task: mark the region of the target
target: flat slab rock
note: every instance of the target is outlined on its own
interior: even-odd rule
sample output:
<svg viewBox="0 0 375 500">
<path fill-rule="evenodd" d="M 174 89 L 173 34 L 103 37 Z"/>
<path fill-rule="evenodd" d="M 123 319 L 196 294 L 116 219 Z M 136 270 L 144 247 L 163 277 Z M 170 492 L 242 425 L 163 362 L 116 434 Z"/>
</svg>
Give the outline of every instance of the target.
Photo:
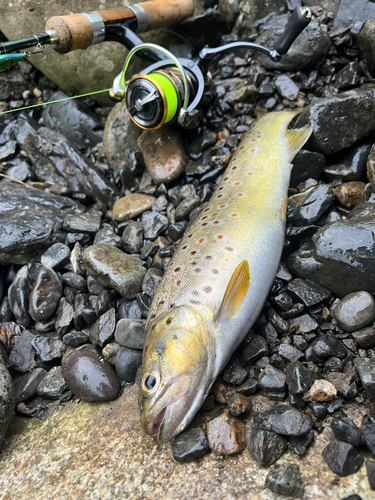
<svg viewBox="0 0 375 500">
<path fill-rule="evenodd" d="M 72 500 L 84 498 L 127 498 L 133 500 L 172 500 L 179 498 L 186 500 L 223 500 L 229 497 L 236 500 L 277 500 L 281 498 L 268 490 L 264 491 L 264 482 L 269 469 L 261 468 L 250 456 L 248 446 L 242 454 L 223 458 L 211 453 L 202 458 L 202 466 L 198 468 L 195 462 L 184 464 L 177 463 L 173 458 L 171 443 L 158 444 L 154 438 L 143 434 L 140 428 L 137 398 L 137 386 L 125 390 L 118 400 L 103 404 L 69 401 L 45 421 L 15 417 L 10 427 L 0 458 L 0 482 L 2 486 L 2 498 L 24 500 L 32 498 L 55 498 Z M 344 498 L 356 493 L 363 499 L 372 498 L 373 493 L 369 486 L 365 466 L 354 475 L 336 481 L 321 455 L 321 450 L 332 440 L 328 427 L 318 437 L 309 451 L 308 460 L 300 460 L 287 453 L 276 463 L 281 466 L 298 463 L 305 485 L 304 500 L 327 500 Z M 270 409 L 268 398 L 253 396 L 254 410 L 261 411 Z M 250 431 L 251 416 L 244 419 L 247 435 Z"/>
</svg>

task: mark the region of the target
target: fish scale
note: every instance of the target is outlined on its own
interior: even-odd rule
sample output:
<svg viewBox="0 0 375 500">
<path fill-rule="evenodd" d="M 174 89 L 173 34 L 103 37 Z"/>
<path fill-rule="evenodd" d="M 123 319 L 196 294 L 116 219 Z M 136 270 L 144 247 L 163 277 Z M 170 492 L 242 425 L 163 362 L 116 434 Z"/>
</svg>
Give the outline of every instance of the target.
<svg viewBox="0 0 375 500">
<path fill-rule="evenodd" d="M 147 321 L 140 394 L 141 422 L 146 432 L 157 433 L 160 440 L 170 439 L 187 425 L 208 393 L 214 380 L 228 361 L 233 352 L 247 334 L 262 308 L 277 271 L 284 241 L 288 189 L 292 159 L 311 134 L 310 126 L 295 131 L 286 129 L 297 112 L 280 112 L 264 115 L 240 143 L 211 199 L 185 234 L 168 266 L 152 302 Z"/>
</svg>

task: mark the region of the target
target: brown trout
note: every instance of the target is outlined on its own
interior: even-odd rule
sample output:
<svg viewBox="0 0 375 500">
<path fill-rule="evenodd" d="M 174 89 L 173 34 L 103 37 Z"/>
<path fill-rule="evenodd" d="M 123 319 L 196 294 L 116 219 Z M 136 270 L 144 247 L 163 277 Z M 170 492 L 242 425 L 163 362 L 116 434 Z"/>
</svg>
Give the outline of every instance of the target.
<svg viewBox="0 0 375 500">
<path fill-rule="evenodd" d="M 311 131 L 309 126 L 295 130 L 286 128 L 298 112 L 274 112 L 263 116 L 240 143 L 210 201 L 187 231 L 167 269 L 152 303 L 146 325 L 146 334 L 139 399 L 142 427 L 146 433 L 157 435 L 159 441 L 167 441 L 179 433 L 189 424 L 208 394 L 215 379 L 224 368 L 232 354 L 247 334 L 261 311 L 277 271 L 284 241 L 287 198 L 292 159 L 309 138 Z"/>
</svg>

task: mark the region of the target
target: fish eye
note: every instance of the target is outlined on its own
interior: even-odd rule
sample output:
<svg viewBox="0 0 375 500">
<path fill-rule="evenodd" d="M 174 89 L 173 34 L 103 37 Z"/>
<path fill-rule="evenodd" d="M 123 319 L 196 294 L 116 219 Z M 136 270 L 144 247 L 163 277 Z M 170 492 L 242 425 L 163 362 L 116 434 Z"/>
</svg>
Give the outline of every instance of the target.
<svg viewBox="0 0 375 500">
<path fill-rule="evenodd" d="M 146 372 L 142 378 L 141 385 L 142 390 L 146 395 L 150 395 L 154 393 L 157 389 L 159 385 L 160 381 L 160 377 L 158 373 L 154 372 Z"/>
</svg>

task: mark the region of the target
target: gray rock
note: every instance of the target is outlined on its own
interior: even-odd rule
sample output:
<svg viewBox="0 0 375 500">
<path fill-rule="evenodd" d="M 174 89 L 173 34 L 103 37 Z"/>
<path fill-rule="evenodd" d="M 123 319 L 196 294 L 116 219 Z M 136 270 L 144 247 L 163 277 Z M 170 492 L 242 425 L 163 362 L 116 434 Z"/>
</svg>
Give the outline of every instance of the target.
<svg viewBox="0 0 375 500">
<path fill-rule="evenodd" d="M 282 435 L 291 436 L 298 436 L 308 434 L 311 430 L 311 425 L 307 417 L 296 409 L 286 405 L 280 405 L 274 409 L 264 412 L 255 412 L 253 415 L 253 419 L 255 427 L 262 430 L 268 430 Z"/>
<path fill-rule="evenodd" d="M 56 334 L 51 333 L 44 336 L 35 335 L 31 343 L 40 359 L 43 362 L 50 362 L 54 360 L 62 358 L 67 348 L 65 344 L 60 340 Z"/>
<path fill-rule="evenodd" d="M 31 288 L 27 266 L 23 266 L 17 273 L 8 291 L 8 297 L 10 308 L 18 323 L 26 327 L 31 324 L 31 319 L 29 315 L 29 296 Z"/>
<path fill-rule="evenodd" d="M 67 385 L 62 375 L 62 366 L 56 366 L 52 368 L 38 385 L 37 388 L 37 392 L 39 396 L 49 399 L 57 399 L 65 401 L 71 397 L 71 394 Z"/>
<path fill-rule="evenodd" d="M 136 373 L 142 362 L 142 351 L 125 347 L 121 347 L 116 355 L 115 361 L 115 365 L 116 371 L 121 380 L 129 383 L 134 382 Z"/>
<path fill-rule="evenodd" d="M 336 439 L 350 444 L 357 448 L 361 445 L 361 432 L 350 418 L 346 417 L 338 418 L 333 419 L 330 425 Z"/>
<path fill-rule="evenodd" d="M 272 491 L 280 495 L 296 498 L 300 498 L 303 496 L 305 489 L 303 480 L 298 464 L 291 464 L 293 465 L 276 466 L 269 472 L 266 478 L 265 486 Z"/>
<path fill-rule="evenodd" d="M 322 452 L 323 457 L 327 464 L 333 472 L 341 477 L 345 477 L 358 471 L 362 465 L 364 460 L 355 448 L 351 444 L 340 441 L 333 441 L 326 446 Z"/>
<path fill-rule="evenodd" d="M 196 208 L 200 206 L 201 202 L 199 196 L 198 196 L 194 194 L 183 199 L 179 205 L 177 206 L 175 214 L 176 216 L 176 221 L 181 221 L 187 219 L 191 212 Z"/>
<path fill-rule="evenodd" d="M 8 141 L 7 143 L 2 146 L 0 146 L 0 161 L 4 161 L 9 159 L 14 155 L 16 151 L 17 143 L 16 141 Z"/>
<path fill-rule="evenodd" d="M 286 382 L 288 389 L 291 394 L 302 394 L 308 390 L 309 390 L 315 378 L 314 374 L 311 370 L 307 368 L 300 362 L 293 362 L 288 365 L 286 369 Z"/>
<path fill-rule="evenodd" d="M 17 404 L 32 398 L 37 394 L 37 388 L 39 384 L 47 374 L 47 371 L 42 368 L 35 368 L 32 372 L 24 374 L 14 378 L 13 383 L 14 383 L 15 403 Z"/>
<path fill-rule="evenodd" d="M 49 248 L 41 257 L 41 262 L 43 266 L 48 267 L 52 269 L 58 269 L 63 268 L 69 263 L 71 252 L 68 246 L 62 243 L 56 243 Z"/>
<path fill-rule="evenodd" d="M 334 308 L 333 313 L 339 325 L 346 331 L 353 332 L 369 325 L 375 320 L 375 300 L 370 293 L 362 291 L 354 292 L 345 296 Z"/>
<path fill-rule="evenodd" d="M 66 216 L 64 220 L 63 225 L 64 229 L 68 232 L 85 233 L 94 234 L 99 231 L 102 214 L 98 211 L 92 209 L 87 212 L 83 214 L 71 214 Z"/>
<path fill-rule="evenodd" d="M 7 369 L 6 364 L 6 356 L 0 344 L 0 450 L 7 431 L 8 426 L 13 415 L 14 408 L 15 402 L 15 398 L 12 379 L 10 374 Z"/>
<path fill-rule="evenodd" d="M 321 184 L 312 188 L 308 195 L 298 207 L 293 218 L 293 223 L 298 226 L 313 224 L 318 221 L 325 211 L 329 209 L 333 203 L 335 197 L 331 186 L 327 184 Z"/>
<path fill-rule="evenodd" d="M 279 75 L 275 80 L 275 86 L 278 91 L 282 97 L 291 100 L 293 100 L 297 98 L 299 91 L 298 87 L 291 78 L 286 75 Z"/>
<path fill-rule="evenodd" d="M 356 343 L 363 349 L 370 349 L 374 347 L 375 347 L 375 329 L 370 327 L 357 331 L 353 332 L 352 336 Z"/>
<path fill-rule="evenodd" d="M 173 443 L 173 457 L 177 462 L 182 463 L 190 462 L 198 459 L 204 456 L 208 451 L 209 447 L 205 433 L 200 428 L 193 428 L 182 433 L 177 436 Z"/>
<path fill-rule="evenodd" d="M 224 382 L 235 385 L 240 385 L 248 378 L 248 374 L 246 369 L 242 365 L 238 358 L 236 356 L 232 356 L 224 370 L 223 374 L 223 378 Z"/>
<path fill-rule="evenodd" d="M 72 272 L 67 272 L 69 273 L 64 273 L 62 277 L 63 278 L 63 282 L 72 288 L 83 292 L 87 291 L 87 282 L 85 278 Z"/>
<path fill-rule="evenodd" d="M 101 243 L 106 244 L 110 244 L 119 247 L 121 247 L 121 237 L 114 232 L 112 227 L 111 226 L 107 224 L 103 224 L 102 228 L 96 233 L 93 244 L 99 244 Z"/>
<path fill-rule="evenodd" d="M 90 337 L 92 338 L 93 342 L 103 347 L 106 343 L 110 341 L 115 331 L 116 323 L 116 313 L 115 308 L 112 308 L 100 316 L 91 328 L 90 333 Z"/>
<path fill-rule="evenodd" d="M 281 393 L 285 392 L 286 384 L 286 378 L 285 374 L 281 371 L 277 369 L 270 364 L 260 373 L 259 379 L 259 383 L 258 381 L 260 387 L 268 392 L 276 392 Z"/>
<path fill-rule="evenodd" d="M 305 181 L 310 178 L 319 179 L 324 170 L 325 164 L 325 157 L 321 154 L 316 152 L 312 152 L 305 150 L 301 150 L 296 156 L 293 161 L 293 168 L 291 174 L 290 187 L 297 187 L 301 183 Z"/>
<path fill-rule="evenodd" d="M 254 431 L 250 437 L 250 449 L 255 459 L 261 466 L 266 467 L 276 462 L 282 455 L 287 447 L 287 440 L 275 433 L 268 431 Z"/>
<path fill-rule="evenodd" d="M 115 335 L 115 339 L 121 346 L 126 347 L 133 349 L 143 349 L 145 334 L 145 325 L 146 321 L 142 319 L 135 319 L 123 318 L 118 321 L 116 326 Z"/>
<path fill-rule="evenodd" d="M 374 19 L 375 15 L 375 6 L 371 0 L 358 0 L 354 3 L 350 0 L 341 0 L 336 17 L 335 16 L 334 27 L 343 26 L 349 26 L 358 22 L 365 22 Z"/>
<path fill-rule="evenodd" d="M 55 327 L 57 332 L 61 336 L 68 332 L 70 326 L 73 320 L 74 316 L 74 310 L 71 304 L 70 305 L 64 297 L 60 301 L 57 309 Z"/>
<path fill-rule="evenodd" d="M 169 223 L 168 218 L 164 215 L 157 212 L 147 211 L 142 214 L 142 221 L 144 229 L 144 238 L 146 239 L 153 240 L 163 232 L 167 228 Z"/>
<path fill-rule="evenodd" d="M 141 259 L 129 256 L 117 248 L 110 245 L 101 244 L 88 247 L 84 252 L 83 256 L 83 260 L 85 267 L 90 275 L 91 275 L 104 286 L 113 288 L 128 300 L 134 298 L 141 290 L 144 277 L 146 273 L 146 269 L 142 265 Z"/>
<path fill-rule="evenodd" d="M 354 360 L 354 364 L 360 378 L 362 384 L 365 389 L 367 396 L 370 401 L 375 401 L 375 361 L 367 358 L 357 358 Z"/>
<path fill-rule="evenodd" d="M 153 297 L 154 296 L 163 276 L 163 272 L 160 270 L 156 268 L 149 268 L 146 274 L 142 284 L 142 291 L 151 297 Z"/>
<path fill-rule="evenodd" d="M 73 201 L 65 197 L 53 195 L 43 191 L 27 187 L 14 183 L 0 183 L 0 261 L 6 263 L 23 264 L 37 260 L 53 243 L 65 241 L 65 233 L 62 229 L 62 223 L 66 215 L 74 210 L 76 205 Z"/>
<path fill-rule="evenodd" d="M 53 269 L 42 266 L 38 270 L 34 285 L 31 291 L 29 301 L 29 312 L 34 321 L 45 321 L 50 319 L 53 315 L 56 309 L 62 294 L 62 286 L 59 278 Z"/>
<path fill-rule="evenodd" d="M 35 337 L 35 335 L 26 329 L 17 339 L 11 352 L 9 356 L 9 360 L 8 367 L 22 373 L 29 372 L 33 370 L 36 366 L 36 362 L 35 357 L 36 353 L 32 345 L 32 342 Z"/>
<path fill-rule="evenodd" d="M 138 254 L 141 252 L 143 244 L 143 226 L 142 222 L 130 222 L 126 227 L 122 235 L 121 240 L 123 250 L 128 253 L 133 254 Z"/>
</svg>

